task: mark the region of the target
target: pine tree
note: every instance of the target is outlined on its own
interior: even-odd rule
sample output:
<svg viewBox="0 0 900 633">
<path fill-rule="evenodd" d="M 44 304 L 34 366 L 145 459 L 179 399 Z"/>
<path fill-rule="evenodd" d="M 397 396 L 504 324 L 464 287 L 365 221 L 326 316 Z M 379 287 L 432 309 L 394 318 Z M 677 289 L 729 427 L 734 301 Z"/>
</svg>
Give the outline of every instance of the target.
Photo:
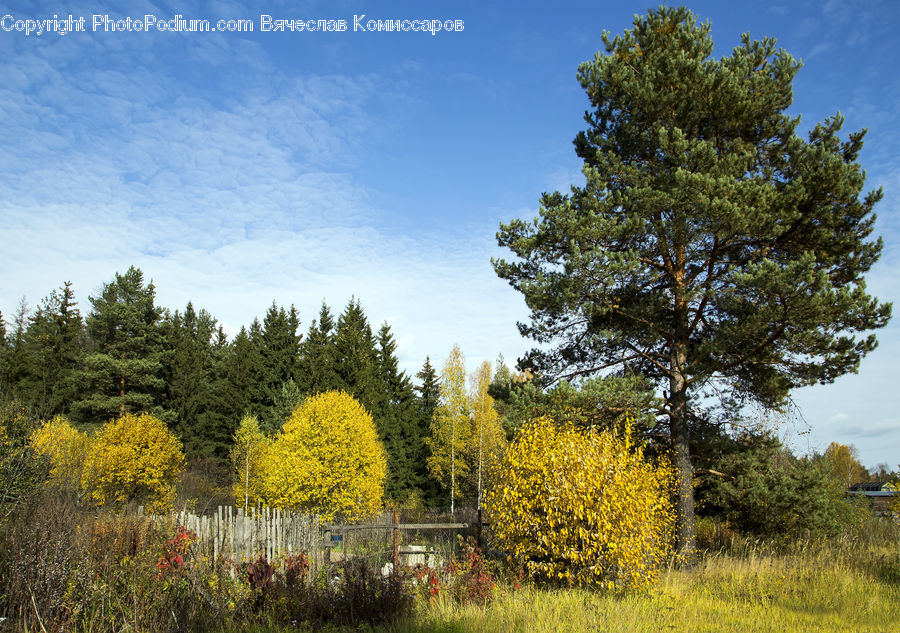
<svg viewBox="0 0 900 633">
<path fill-rule="evenodd" d="M 584 163 L 585 186 L 543 195 L 537 221 L 516 220 L 501 227 L 497 240 L 516 254 L 517 262 L 495 261 L 496 272 L 524 294 L 532 318 L 519 329 L 542 345 L 523 360 L 526 366 L 554 377 L 570 378 L 610 371 L 645 374 L 665 397 L 658 413 L 667 426 L 678 477 L 678 548 L 684 563 L 695 562 L 693 475 L 690 425 L 706 387 L 774 409 L 784 405 L 792 388 L 830 381 L 857 368 L 862 357 L 876 347 L 875 336 L 864 332 L 885 326 L 892 310 L 867 294 L 863 276 L 881 255 L 881 240 L 870 240 L 879 190 L 862 196 L 865 174 L 857 162 L 863 139 L 862 131 L 840 140 L 841 117 L 837 115 L 814 127 L 805 140 L 795 133 L 799 120 L 785 114 L 792 101 L 792 81 L 800 65 L 770 39 L 753 42 L 746 34 L 731 55 L 714 58 L 709 24 L 698 25 L 691 11 L 663 7 L 635 20 L 635 28 L 613 39 L 603 34 L 606 52 L 579 66 L 578 77 L 591 102 L 586 131 L 577 134 L 574 148 Z"/>
<path fill-rule="evenodd" d="M 164 372 L 169 360 L 160 322 L 163 316 L 163 309 L 155 305 L 155 289 L 153 284 L 145 285 L 142 271 L 132 266 L 123 274 L 116 274 L 113 281 L 104 285 L 99 296 L 90 298 L 92 309 L 85 322 L 90 339 L 89 348 L 77 377 L 83 388 L 83 398 L 74 403 L 73 408 L 83 421 L 97 422 L 119 417 L 127 413 L 149 412 L 170 425 L 174 423 L 175 414 L 162 406 L 165 387 Z"/>
</svg>

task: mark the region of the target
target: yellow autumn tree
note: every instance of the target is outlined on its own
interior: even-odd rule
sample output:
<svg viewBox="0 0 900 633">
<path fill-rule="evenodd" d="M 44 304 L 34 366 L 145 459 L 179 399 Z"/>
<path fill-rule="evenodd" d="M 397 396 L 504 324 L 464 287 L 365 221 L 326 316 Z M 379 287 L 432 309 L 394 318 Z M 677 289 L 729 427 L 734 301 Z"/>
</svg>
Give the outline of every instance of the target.
<svg viewBox="0 0 900 633">
<path fill-rule="evenodd" d="M 494 405 L 494 399 L 488 392 L 492 379 L 492 370 L 490 362 L 484 361 L 470 377 L 470 403 L 472 426 L 470 442 L 467 450 L 472 468 L 471 476 L 474 481 L 477 494 L 477 507 L 481 507 L 483 489 L 485 481 L 505 449 L 507 443 L 498 412 Z"/>
<path fill-rule="evenodd" d="M 236 504 L 242 506 L 246 509 L 262 500 L 262 479 L 267 452 L 272 442 L 262 433 L 257 416 L 246 415 L 242 419 L 234 435 L 231 455 L 234 477 L 234 484 L 232 489 Z"/>
<path fill-rule="evenodd" d="M 580 430 L 570 425 L 559 425 L 547 418 L 541 418 L 524 427 L 506 452 L 496 472 L 493 486 L 486 495 L 485 506 L 497 547 L 534 577 L 568 585 L 597 586 L 618 590 L 643 587 L 657 580 L 660 566 L 670 551 L 674 514 L 670 499 L 674 472 L 667 463 L 655 464 L 645 458 L 640 447 L 634 445 L 629 428 L 619 435 L 608 431 Z"/>
<path fill-rule="evenodd" d="M 387 467 L 385 451 L 378 437 L 372 417 L 357 400 L 344 392 L 328 391 L 309 398 L 294 410 L 268 449 L 263 475 L 262 490 L 265 503 L 274 507 L 302 509 L 317 514 L 325 521 L 337 519 L 351 521 L 368 517 L 381 509 Z"/>
<path fill-rule="evenodd" d="M 30 437 L 30 444 L 35 454 L 47 457 L 50 464 L 49 483 L 61 489 L 80 490 L 82 472 L 89 445 L 89 439 L 86 434 L 73 428 L 65 416 L 57 415 L 37 429 Z"/>
<path fill-rule="evenodd" d="M 472 436 L 472 425 L 469 396 L 466 390 L 466 377 L 465 358 L 459 346 L 455 344 L 443 367 L 441 375 L 439 404 L 434 412 L 431 424 L 431 437 L 426 439 L 431 453 L 427 460 L 427 466 L 431 475 L 444 486 L 450 489 L 451 512 L 455 511 L 455 501 L 459 496 L 459 481 L 468 477 L 470 470 L 467 447 L 469 447 Z"/>
<path fill-rule="evenodd" d="M 138 415 L 128 413 L 106 423 L 91 442 L 82 474 L 82 485 L 89 498 L 98 505 L 116 505 L 132 501 L 143 504 L 151 511 L 162 512 L 171 508 L 175 498 L 175 482 L 184 465 L 184 459 L 181 442 L 172 434 L 163 422 L 154 416 L 146 413 Z"/>
</svg>

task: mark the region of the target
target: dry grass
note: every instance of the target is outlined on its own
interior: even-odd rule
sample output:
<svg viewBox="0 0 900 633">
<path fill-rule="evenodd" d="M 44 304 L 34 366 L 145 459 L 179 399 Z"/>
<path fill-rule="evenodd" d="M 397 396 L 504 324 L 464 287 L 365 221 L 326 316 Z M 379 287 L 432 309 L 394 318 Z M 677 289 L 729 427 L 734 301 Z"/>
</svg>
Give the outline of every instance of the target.
<svg viewBox="0 0 900 633">
<path fill-rule="evenodd" d="M 738 554 L 710 556 L 692 571 L 670 570 L 651 591 L 623 596 L 613 596 L 580 590 L 544 590 L 531 587 L 499 590 L 493 603 L 489 607 L 459 606 L 441 600 L 423 609 L 415 620 L 393 627 L 397 633 L 544 632 L 652 632 L 677 631 L 728 633 L 849 632 L 893 633 L 900 630 L 900 551 L 895 543 L 889 546 L 848 541 L 835 543 L 794 542 L 786 551 L 757 546 Z"/>
</svg>

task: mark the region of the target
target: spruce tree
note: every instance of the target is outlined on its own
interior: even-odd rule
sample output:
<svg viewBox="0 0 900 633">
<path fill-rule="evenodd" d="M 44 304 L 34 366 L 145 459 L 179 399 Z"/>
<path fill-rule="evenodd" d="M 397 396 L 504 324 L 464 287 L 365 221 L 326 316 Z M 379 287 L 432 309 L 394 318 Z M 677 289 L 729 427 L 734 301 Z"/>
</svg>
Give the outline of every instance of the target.
<svg viewBox="0 0 900 633">
<path fill-rule="evenodd" d="M 857 162 L 864 133 L 855 131 L 842 141 L 840 114 L 814 126 L 805 140 L 796 133 L 799 119 L 785 114 L 792 101 L 791 85 L 800 65 L 770 39 L 752 41 L 746 34 L 731 54 L 715 59 L 709 24 L 698 24 L 690 10 L 661 7 L 635 19 L 634 29 L 614 38 L 603 34 L 606 52 L 579 66 L 578 77 L 592 104 L 585 117 L 588 127 L 574 139 L 587 183 L 566 194 L 544 193 L 538 219 L 502 224 L 497 239 L 517 256 L 516 262 L 495 261 L 496 272 L 523 293 L 531 312 L 530 323 L 520 325 L 521 332 L 541 344 L 521 364 L 551 376 L 573 378 L 608 371 L 643 373 L 665 397 L 658 413 L 668 430 L 678 483 L 678 550 L 688 565 L 695 561 L 693 475 L 690 424 L 707 387 L 774 409 L 784 405 L 792 388 L 830 381 L 857 368 L 862 357 L 877 346 L 871 331 L 886 325 L 891 307 L 867 295 L 863 277 L 882 253 L 882 241 L 870 239 L 881 190 L 863 194 L 865 174 Z"/>
<path fill-rule="evenodd" d="M 6 341 L 5 366 L 5 380 L 11 394 L 21 400 L 22 394 L 21 384 L 27 376 L 29 371 L 28 352 L 26 342 L 26 336 L 30 310 L 25 297 L 22 297 L 13 319 L 11 330 Z"/>
<path fill-rule="evenodd" d="M 335 345 L 333 340 L 335 324 L 328 307 L 323 300 L 318 319 L 313 320 L 306 336 L 300 343 L 300 355 L 295 374 L 295 381 L 302 392 L 307 395 L 315 395 L 323 392 L 340 388 L 341 384 L 336 371 Z"/>
<path fill-rule="evenodd" d="M 0 401 L 5 400 L 9 395 L 9 385 L 7 375 L 7 358 L 9 346 L 6 336 L 6 323 L 1 311 L 0 314 Z"/>
<path fill-rule="evenodd" d="M 381 387 L 378 375 L 378 361 L 375 343 L 369 323 L 358 301 L 354 297 L 348 303 L 344 311 L 339 317 L 334 337 L 335 369 L 340 388 L 353 396 L 370 412 L 380 404 L 380 400 L 384 397 L 384 391 Z"/>
<path fill-rule="evenodd" d="M 262 357 L 259 349 L 255 344 L 246 328 L 242 327 L 231 343 L 223 350 L 217 398 L 223 412 L 229 419 L 233 419 L 236 429 L 239 420 L 246 415 L 259 415 L 260 408 L 256 400 L 257 382 L 262 376 Z"/>
<path fill-rule="evenodd" d="M 396 350 L 396 344 L 388 324 L 384 323 L 379 330 L 377 340 L 378 371 L 383 390 L 386 395 L 377 416 L 373 413 L 373 417 L 380 418 L 381 438 L 387 453 L 389 474 L 386 484 L 386 495 L 395 500 L 404 500 L 423 483 L 416 461 L 422 451 L 423 438 L 419 435 L 417 403 L 412 385 L 405 373 L 400 371 Z"/>
<path fill-rule="evenodd" d="M 44 299 L 31 317 L 24 339 L 26 366 L 24 373 L 19 382 L 18 389 L 20 399 L 33 403 L 35 412 L 48 420 L 52 415 L 67 412 L 76 394 L 74 381 L 81 354 L 83 324 L 70 282 L 66 282 Z"/>
<path fill-rule="evenodd" d="M 177 417 L 175 429 L 183 442 L 186 455 L 190 457 L 203 457 L 222 452 L 221 442 L 229 440 L 229 436 L 219 437 L 217 431 L 221 425 L 213 399 L 212 385 L 214 365 L 213 339 L 217 331 L 215 319 L 205 310 L 196 311 L 189 301 L 183 314 L 176 311 L 169 322 L 169 344 L 173 355 L 167 382 L 168 405 Z"/>
<path fill-rule="evenodd" d="M 83 359 L 83 366 L 76 374 L 83 397 L 74 403 L 73 410 L 85 422 L 101 422 L 118 417 L 127 412 L 137 413 L 149 412 L 171 425 L 175 420 L 175 413 L 163 407 L 165 386 L 164 371 L 170 359 L 161 325 L 163 309 L 155 305 L 155 289 L 152 283 L 145 285 L 142 271 L 132 266 L 123 274 L 116 273 L 114 280 L 104 285 L 99 296 L 90 298 L 92 309 L 85 322 L 89 338 L 88 349 Z"/>
<path fill-rule="evenodd" d="M 414 388 L 417 394 L 417 406 L 418 414 L 416 419 L 417 425 L 416 435 L 421 438 L 421 446 L 419 454 L 411 453 L 411 459 L 416 466 L 419 481 L 423 481 L 422 486 L 425 502 L 430 507 L 435 507 L 441 504 L 443 500 L 440 482 L 435 478 L 431 477 L 428 467 L 428 460 L 431 456 L 429 444 L 431 436 L 431 423 L 440 400 L 440 383 L 439 376 L 430 362 L 430 357 L 426 357 L 423 367 L 415 376 L 420 381 Z"/>
<path fill-rule="evenodd" d="M 276 431 L 281 429 L 284 423 L 290 416 L 296 407 L 303 402 L 305 398 L 303 393 L 293 379 L 289 379 L 282 386 L 274 400 L 272 415 L 275 422 L 274 429 Z"/>
</svg>

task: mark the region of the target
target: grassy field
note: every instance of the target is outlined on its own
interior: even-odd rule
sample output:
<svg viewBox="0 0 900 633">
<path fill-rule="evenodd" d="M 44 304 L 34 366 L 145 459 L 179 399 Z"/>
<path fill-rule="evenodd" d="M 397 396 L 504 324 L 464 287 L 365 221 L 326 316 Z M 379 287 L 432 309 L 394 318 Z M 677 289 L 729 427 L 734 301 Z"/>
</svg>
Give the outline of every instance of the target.
<svg viewBox="0 0 900 633">
<path fill-rule="evenodd" d="M 492 604 L 485 607 L 455 605 L 443 599 L 420 609 L 416 618 L 387 629 L 398 633 L 525 632 L 643 632 L 678 631 L 727 633 L 848 632 L 894 633 L 900 630 L 900 551 L 895 547 L 847 544 L 796 544 L 789 553 L 755 551 L 709 557 L 692 571 L 668 571 L 658 585 L 648 592 L 614 597 L 580 590 L 543 590 L 528 586 L 499 589 Z"/>
</svg>

